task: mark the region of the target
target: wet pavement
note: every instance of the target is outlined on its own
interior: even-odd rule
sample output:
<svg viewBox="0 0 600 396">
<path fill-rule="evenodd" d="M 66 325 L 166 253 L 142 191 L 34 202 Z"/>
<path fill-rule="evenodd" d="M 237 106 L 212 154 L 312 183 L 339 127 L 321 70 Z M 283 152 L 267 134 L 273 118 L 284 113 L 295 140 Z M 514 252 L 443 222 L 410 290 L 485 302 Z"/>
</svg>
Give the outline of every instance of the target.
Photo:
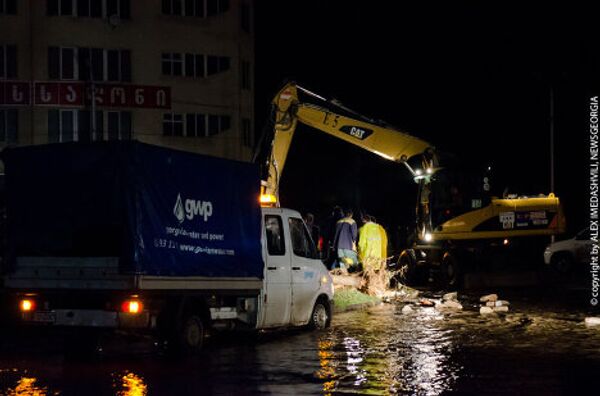
<svg viewBox="0 0 600 396">
<path fill-rule="evenodd" d="M 240 395 L 263 394 L 415 394 L 420 395 L 481 394 L 543 395 L 595 394 L 600 371 L 600 327 L 588 328 L 583 324 L 584 317 L 592 313 L 581 291 L 545 290 L 499 291 L 500 297 L 511 302 L 509 314 L 488 317 L 479 315 L 477 298 L 483 293 L 459 296 L 465 308 L 462 312 L 439 312 L 432 308 L 417 307 L 409 316 L 401 314 L 403 303 L 380 305 L 367 310 L 337 314 L 330 330 L 322 332 L 288 331 L 255 336 L 240 334 L 214 338 L 202 356 L 180 359 L 165 357 L 148 342 L 137 342 L 129 348 L 127 340 L 107 340 L 104 354 L 90 359 L 73 359 L 65 357 L 58 345 L 48 346 L 36 340 L 6 340 L 0 356 L 0 395 L 188 395 L 227 394 Z"/>
</svg>

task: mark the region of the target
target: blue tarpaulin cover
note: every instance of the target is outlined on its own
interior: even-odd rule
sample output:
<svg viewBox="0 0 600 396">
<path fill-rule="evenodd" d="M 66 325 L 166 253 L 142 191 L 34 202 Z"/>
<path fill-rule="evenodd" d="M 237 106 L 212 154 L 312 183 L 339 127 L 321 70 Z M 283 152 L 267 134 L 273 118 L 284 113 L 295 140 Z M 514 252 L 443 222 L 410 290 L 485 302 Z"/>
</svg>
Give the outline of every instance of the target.
<svg viewBox="0 0 600 396">
<path fill-rule="evenodd" d="M 260 239 L 259 173 L 256 165 L 167 149 L 133 141 L 123 142 L 72 143 L 5 149 L 2 154 L 6 174 L 8 255 L 13 263 L 16 256 L 119 256 L 122 271 L 165 276 L 260 277 L 263 273 Z"/>
</svg>

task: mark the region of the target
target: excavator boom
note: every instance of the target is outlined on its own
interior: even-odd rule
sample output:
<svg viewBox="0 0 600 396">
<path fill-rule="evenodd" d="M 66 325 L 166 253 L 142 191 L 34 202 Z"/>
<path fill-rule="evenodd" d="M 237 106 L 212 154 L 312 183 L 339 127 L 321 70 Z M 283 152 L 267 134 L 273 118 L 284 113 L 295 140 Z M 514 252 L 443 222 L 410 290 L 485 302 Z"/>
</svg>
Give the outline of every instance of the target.
<svg viewBox="0 0 600 396">
<path fill-rule="evenodd" d="M 271 149 L 271 154 L 268 160 L 268 176 L 263 189 L 266 194 L 278 195 L 278 186 L 295 130 L 298 122 L 314 128 L 359 147 L 388 160 L 398 162 L 405 163 L 409 158 L 427 151 L 431 146 L 428 142 L 397 130 L 381 122 L 371 120 L 344 107 L 334 101 L 329 101 L 293 83 L 289 83 L 281 89 L 272 101 L 274 108 L 274 136 Z M 300 101 L 298 94 L 299 90 L 323 103 L 323 107 L 319 104 Z"/>
</svg>

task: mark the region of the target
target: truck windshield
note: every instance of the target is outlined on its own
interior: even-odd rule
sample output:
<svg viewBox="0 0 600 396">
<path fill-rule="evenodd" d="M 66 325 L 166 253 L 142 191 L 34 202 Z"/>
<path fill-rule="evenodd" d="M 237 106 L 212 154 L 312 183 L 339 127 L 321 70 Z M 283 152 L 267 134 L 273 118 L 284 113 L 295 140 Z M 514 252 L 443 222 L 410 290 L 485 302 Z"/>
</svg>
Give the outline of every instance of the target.
<svg viewBox="0 0 600 396">
<path fill-rule="evenodd" d="M 290 233 L 293 251 L 296 256 L 310 258 L 316 258 L 317 256 L 316 249 L 308 231 L 302 219 L 296 218 L 290 218 L 289 221 Z"/>
</svg>

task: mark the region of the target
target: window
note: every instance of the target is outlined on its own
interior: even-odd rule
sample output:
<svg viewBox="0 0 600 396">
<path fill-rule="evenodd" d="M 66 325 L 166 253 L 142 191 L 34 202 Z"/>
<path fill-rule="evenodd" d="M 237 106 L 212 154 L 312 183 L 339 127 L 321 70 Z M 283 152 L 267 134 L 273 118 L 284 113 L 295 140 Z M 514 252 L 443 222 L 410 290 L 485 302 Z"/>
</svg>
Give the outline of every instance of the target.
<svg viewBox="0 0 600 396">
<path fill-rule="evenodd" d="M 48 141 L 51 143 L 76 141 L 87 142 L 95 140 L 103 140 L 104 136 L 104 115 L 102 111 L 96 111 L 94 116 L 91 111 L 87 110 L 59 109 L 48 111 Z"/>
<path fill-rule="evenodd" d="M 229 70 L 230 66 L 230 58 L 226 57 L 212 56 L 207 56 L 207 76 L 211 75 L 228 70 Z"/>
<path fill-rule="evenodd" d="M 17 77 L 17 51 L 16 46 L 12 45 L 0 45 L 0 79 L 9 79 Z"/>
<path fill-rule="evenodd" d="M 205 17 L 205 0 L 162 0 L 162 10 L 163 14 L 170 15 L 192 16 L 199 17 Z"/>
<path fill-rule="evenodd" d="M 202 137 L 207 136 L 206 120 L 206 116 L 203 114 L 195 114 L 186 114 L 186 136 L 191 137 Z"/>
<path fill-rule="evenodd" d="M 281 256 L 285 255 L 285 238 L 283 232 L 283 228 L 282 221 L 280 216 L 272 215 L 265 215 L 265 225 L 267 244 L 268 254 L 272 256 Z"/>
<path fill-rule="evenodd" d="M 229 0 L 207 0 L 206 11 L 207 16 L 212 16 L 221 13 L 225 13 L 229 8 Z"/>
<path fill-rule="evenodd" d="M 104 52 L 102 49 L 94 48 L 78 48 L 77 55 L 78 60 L 79 76 L 80 79 L 86 81 L 103 81 L 105 73 L 104 66 Z"/>
<path fill-rule="evenodd" d="M 76 134 L 76 110 L 48 110 L 48 125 L 49 141 L 50 143 L 75 141 L 77 137 Z"/>
<path fill-rule="evenodd" d="M 16 15 L 16 6 L 17 0 L 0 0 L 0 15 Z"/>
<path fill-rule="evenodd" d="M 131 81 L 131 55 L 129 50 L 106 50 L 107 66 L 107 74 L 105 80 L 108 81 L 123 81 L 127 82 Z"/>
<path fill-rule="evenodd" d="M 251 120 L 246 118 L 242 119 L 242 141 L 244 146 L 247 147 L 253 147 L 252 139 L 252 135 Z"/>
<path fill-rule="evenodd" d="M 251 11 L 250 4 L 244 2 L 241 6 L 241 25 L 242 29 L 246 32 L 251 32 Z"/>
<path fill-rule="evenodd" d="M 104 130 L 103 111 L 95 111 L 95 117 L 92 116 L 92 112 L 88 110 L 79 110 L 77 113 L 77 136 L 76 140 L 83 142 L 88 142 L 94 140 L 103 140 Z M 95 122 L 96 128 L 93 127 Z"/>
<path fill-rule="evenodd" d="M 116 15 L 123 19 L 130 19 L 130 0 L 47 0 L 47 15 L 52 16 L 73 16 L 99 18 L 108 17 Z"/>
<path fill-rule="evenodd" d="M 183 76 L 201 78 L 214 74 L 225 71 L 230 69 L 230 58 L 219 56 L 207 56 L 200 54 L 182 53 L 162 53 L 161 59 L 162 71 L 162 75 Z"/>
<path fill-rule="evenodd" d="M 48 58 L 49 79 L 74 80 L 78 78 L 78 69 L 76 59 L 77 48 L 57 47 L 49 47 Z"/>
<path fill-rule="evenodd" d="M 102 17 L 103 11 L 102 13 L 103 1 L 101 0 L 76 0 L 77 12 L 77 16 L 82 17 L 94 17 L 98 18 Z"/>
<path fill-rule="evenodd" d="M 179 76 L 183 75 L 183 66 L 182 55 L 179 53 L 163 53 L 161 58 L 162 66 L 162 74 L 165 75 Z"/>
<path fill-rule="evenodd" d="M 116 15 L 123 19 L 128 19 L 131 17 L 130 4 L 130 0 L 106 0 L 106 17 L 110 17 Z"/>
<path fill-rule="evenodd" d="M 194 77 L 205 77 L 205 59 L 203 55 L 197 54 L 192 54 L 186 53 L 185 56 L 185 73 L 184 71 L 185 76 Z"/>
<path fill-rule="evenodd" d="M 168 136 L 204 137 L 215 135 L 231 128 L 231 117 L 227 115 L 210 115 L 199 113 L 176 114 L 168 113 L 163 114 L 163 135 Z"/>
<path fill-rule="evenodd" d="M 230 129 L 230 117 L 221 115 L 208 115 L 207 120 L 208 118 L 207 136 L 211 136 L 217 134 L 226 130 Z"/>
<path fill-rule="evenodd" d="M 74 15 L 74 9 L 73 0 L 47 0 L 47 15 L 52 16 L 63 15 L 61 16 L 68 15 Z"/>
<path fill-rule="evenodd" d="M 94 81 L 131 81 L 131 61 L 130 50 L 109 50 L 97 48 L 79 48 L 49 47 L 48 58 L 49 79 L 73 80 Z"/>
<path fill-rule="evenodd" d="M 244 61 L 242 61 L 241 80 L 242 89 L 249 90 L 251 89 L 251 67 L 250 62 Z"/>
<path fill-rule="evenodd" d="M 290 234 L 293 252 L 296 256 L 308 258 L 316 258 L 317 256 L 316 249 L 308 231 L 306 228 L 302 219 L 294 218 L 290 218 L 289 221 Z"/>
<path fill-rule="evenodd" d="M 130 140 L 132 135 L 132 116 L 131 112 L 127 111 L 109 111 L 107 116 L 108 122 L 108 140 Z"/>
<path fill-rule="evenodd" d="M 162 13 L 166 15 L 188 16 L 199 17 L 211 16 L 227 12 L 229 8 L 229 0 L 162 0 Z"/>
<path fill-rule="evenodd" d="M 163 135 L 168 136 L 183 136 L 183 114 L 167 113 L 163 114 Z"/>
<path fill-rule="evenodd" d="M 13 143 L 17 143 L 18 127 L 18 111 L 13 109 L 0 109 L 0 143 L 4 143 L 8 144 Z"/>
</svg>

